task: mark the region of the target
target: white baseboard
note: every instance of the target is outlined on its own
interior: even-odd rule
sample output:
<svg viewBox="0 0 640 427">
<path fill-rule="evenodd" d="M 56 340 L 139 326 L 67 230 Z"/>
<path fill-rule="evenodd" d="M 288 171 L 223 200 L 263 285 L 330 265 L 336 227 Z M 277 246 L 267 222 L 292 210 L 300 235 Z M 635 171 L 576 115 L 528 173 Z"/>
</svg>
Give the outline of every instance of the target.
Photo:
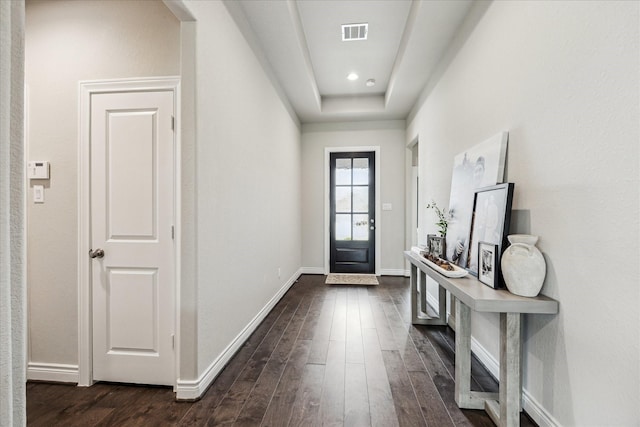
<svg viewBox="0 0 640 427">
<path fill-rule="evenodd" d="M 522 407 L 533 420 L 541 427 L 560 427 L 558 421 L 535 399 L 529 394 L 527 390 L 523 388 L 522 399 Z M 499 360 L 492 356 L 472 335 L 471 340 L 471 351 L 497 381 L 500 374 L 500 367 Z M 438 306 L 438 301 L 434 296 L 427 292 L 427 303 L 433 308 Z"/>
<path fill-rule="evenodd" d="M 381 276 L 408 276 L 409 272 L 403 269 L 381 269 L 380 274 L 381 272 Z"/>
<path fill-rule="evenodd" d="M 480 361 L 493 377 L 498 380 L 500 373 L 500 366 L 499 361 L 491 354 L 472 336 L 471 339 L 471 351 Z"/>
<path fill-rule="evenodd" d="M 325 272 L 324 268 L 320 267 L 302 267 L 300 270 L 300 274 L 312 274 L 323 275 L 326 273 Z"/>
<path fill-rule="evenodd" d="M 79 377 L 79 369 L 78 365 L 59 364 L 47 363 L 41 363 L 29 362 L 27 366 L 27 379 L 29 380 L 58 382 L 69 383 L 78 383 Z"/>
<path fill-rule="evenodd" d="M 561 427 L 561 425 L 551 414 L 547 412 L 541 404 L 535 399 L 523 388 L 523 408 L 526 413 L 541 427 Z"/>
<path fill-rule="evenodd" d="M 302 273 L 303 269 L 301 268 L 282 286 L 274 296 L 236 337 L 196 380 L 184 380 L 178 379 L 176 389 L 176 400 L 195 400 L 200 398 L 230 360 L 256 329 L 277 303 L 297 280 Z"/>
<path fill-rule="evenodd" d="M 380 269 L 380 276 L 400 276 L 409 277 L 411 271 L 402 269 Z M 300 270 L 301 274 L 310 274 L 325 275 L 325 270 L 321 267 L 302 267 Z"/>
</svg>

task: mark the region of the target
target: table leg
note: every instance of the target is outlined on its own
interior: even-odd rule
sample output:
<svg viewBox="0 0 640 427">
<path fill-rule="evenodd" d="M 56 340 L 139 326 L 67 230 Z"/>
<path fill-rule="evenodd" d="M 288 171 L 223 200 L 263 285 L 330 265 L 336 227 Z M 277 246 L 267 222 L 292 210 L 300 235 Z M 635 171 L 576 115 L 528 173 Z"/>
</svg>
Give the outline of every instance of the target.
<svg viewBox="0 0 640 427">
<path fill-rule="evenodd" d="M 443 286 L 439 286 L 439 309 L 438 313 L 441 321 L 442 321 L 445 325 L 447 320 L 446 317 L 446 311 L 447 291 Z"/>
<path fill-rule="evenodd" d="M 411 303 L 412 323 L 415 324 L 418 319 L 419 308 L 418 293 L 418 280 L 417 267 L 413 264 L 411 264 L 410 269 L 410 295 Z"/>
<path fill-rule="evenodd" d="M 411 298 L 411 303 L 412 323 L 418 325 L 446 325 L 446 291 L 443 287 L 439 285 L 439 296 L 440 300 L 438 317 L 431 317 L 427 315 L 426 282 L 426 275 L 423 271 L 419 270 L 412 263 L 410 276 Z M 420 283 L 418 283 L 418 274 L 420 274 Z"/>
<path fill-rule="evenodd" d="M 520 426 L 521 394 L 521 313 L 501 313 L 500 322 L 501 336 L 500 367 L 500 418 L 504 427 Z"/>
<path fill-rule="evenodd" d="M 473 409 L 484 409 L 487 401 L 498 399 L 498 393 L 471 391 L 471 311 L 469 307 L 464 304 L 457 298 L 455 302 L 456 321 L 455 356 L 455 398 L 456 402 L 460 408 Z"/>
<path fill-rule="evenodd" d="M 499 402 L 493 401 L 487 401 L 485 408 L 492 419 L 498 427 L 520 427 L 521 394 L 521 313 L 500 313 L 500 331 L 501 335 L 500 352 L 500 371 L 499 394 Z"/>
<path fill-rule="evenodd" d="M 427 314 L 427 294 L 426 281 L 427 283 L 426 275 L 421 269 L 419 272 L 419 283 L 420 293 L 419 312 Z"/>
<path fill-rule="evenodd" d="M 448 324 L 455 332 L 456 328 L 456 322 L 455 303 L 457 299 L 457 298 L 451 294 L 450 299 L 450 308 L 451 306 L 450 312 L 451 310 L 448 321 Z"/>
<path fill-rule="evenodd" d="M 471 320 L 469 307 L 462 303 L 456 298 L 455 303 L 456 333 L 455 338 L 455 398 L 456 402 L 460 408 L 469 408 L 471 398 L 470 394 L 471 364 Z"/>
</svg>

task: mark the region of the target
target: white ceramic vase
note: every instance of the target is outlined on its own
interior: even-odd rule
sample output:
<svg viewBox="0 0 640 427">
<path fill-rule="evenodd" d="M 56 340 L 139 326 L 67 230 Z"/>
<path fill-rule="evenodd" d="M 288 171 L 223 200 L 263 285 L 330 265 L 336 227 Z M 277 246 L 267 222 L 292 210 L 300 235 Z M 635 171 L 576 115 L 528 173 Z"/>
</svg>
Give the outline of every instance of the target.
<svg viewBox="0 0 640 427">
<path fill-rule="evenodd" d="M 546 263 L 541 253 L 535 245 L 538 240 L 538 236 L 527 235 L 523 234 L 517 234 L 515 235 L 509 235 L 508 239 L 511 244 L 506 250 L 502 256 L 501 263 L 502 272 L 506 286 L 511 293 L 522 296 L 529 297 L 533 297 L 537 296 L 543 285 L 546 273 Z"/>
</svg>

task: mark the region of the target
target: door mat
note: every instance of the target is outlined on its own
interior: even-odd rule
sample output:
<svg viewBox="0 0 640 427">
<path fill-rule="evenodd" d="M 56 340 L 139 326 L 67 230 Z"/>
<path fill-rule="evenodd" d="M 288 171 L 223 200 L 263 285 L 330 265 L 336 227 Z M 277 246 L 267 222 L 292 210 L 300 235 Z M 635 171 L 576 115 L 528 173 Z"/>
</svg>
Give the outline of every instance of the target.
<svg viewBox="0 0 640 427">
<path fill-rule="evenodd" d="M 326 279 L 325 284 L 332 285 L 379 285 L 379 283 L 376 276 L 371 274 L 329 274 Z"/>
</svg>

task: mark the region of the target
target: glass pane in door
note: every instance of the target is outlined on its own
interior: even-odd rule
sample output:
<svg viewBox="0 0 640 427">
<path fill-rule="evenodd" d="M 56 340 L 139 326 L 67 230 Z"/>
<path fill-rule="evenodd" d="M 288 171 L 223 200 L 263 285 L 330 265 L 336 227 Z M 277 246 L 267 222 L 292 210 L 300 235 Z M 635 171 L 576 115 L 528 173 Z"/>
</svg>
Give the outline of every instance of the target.
<svg viewBox="0 0 640 427">
<path fill-rule="evenodd" d="M 369 240 L 369 214 L 353 214 L 353 240 L 361 241 L 365 241 Z"/>
<path fill-rule="evenodd" d="M 336 159 L 335 176 L 335 185 L 352 185 L 352 180 L 351 159 Z"/>
<path fill-rule="evenodd" d="M 353 185 L 369 185 L 369 158 L 353 158 Z"/>
<path fill-rule="evenodd" d="M 351 227 L 351 214 L 335 214 L 335 240 L 338 241 L 352 240 Z"/>
<path fill-rule="evenodd" d="M 360 213 L 369 211 L 369 205 L 368 201 L 369 195 L 369 186 L 360 186 L 358 187 L 353 187 L 353 212 L 358 212 Z"/>
<path fill-rule="evenodd" d="M 351 200 L 352 200 L 351 196 L 352 190 L 351 192 L 352 187 L 348 186 L 344 187 L 335 187 L 335 196 L 336 212 L 347 213 L 351 213 L 352 207 Z"/>
</svg>

